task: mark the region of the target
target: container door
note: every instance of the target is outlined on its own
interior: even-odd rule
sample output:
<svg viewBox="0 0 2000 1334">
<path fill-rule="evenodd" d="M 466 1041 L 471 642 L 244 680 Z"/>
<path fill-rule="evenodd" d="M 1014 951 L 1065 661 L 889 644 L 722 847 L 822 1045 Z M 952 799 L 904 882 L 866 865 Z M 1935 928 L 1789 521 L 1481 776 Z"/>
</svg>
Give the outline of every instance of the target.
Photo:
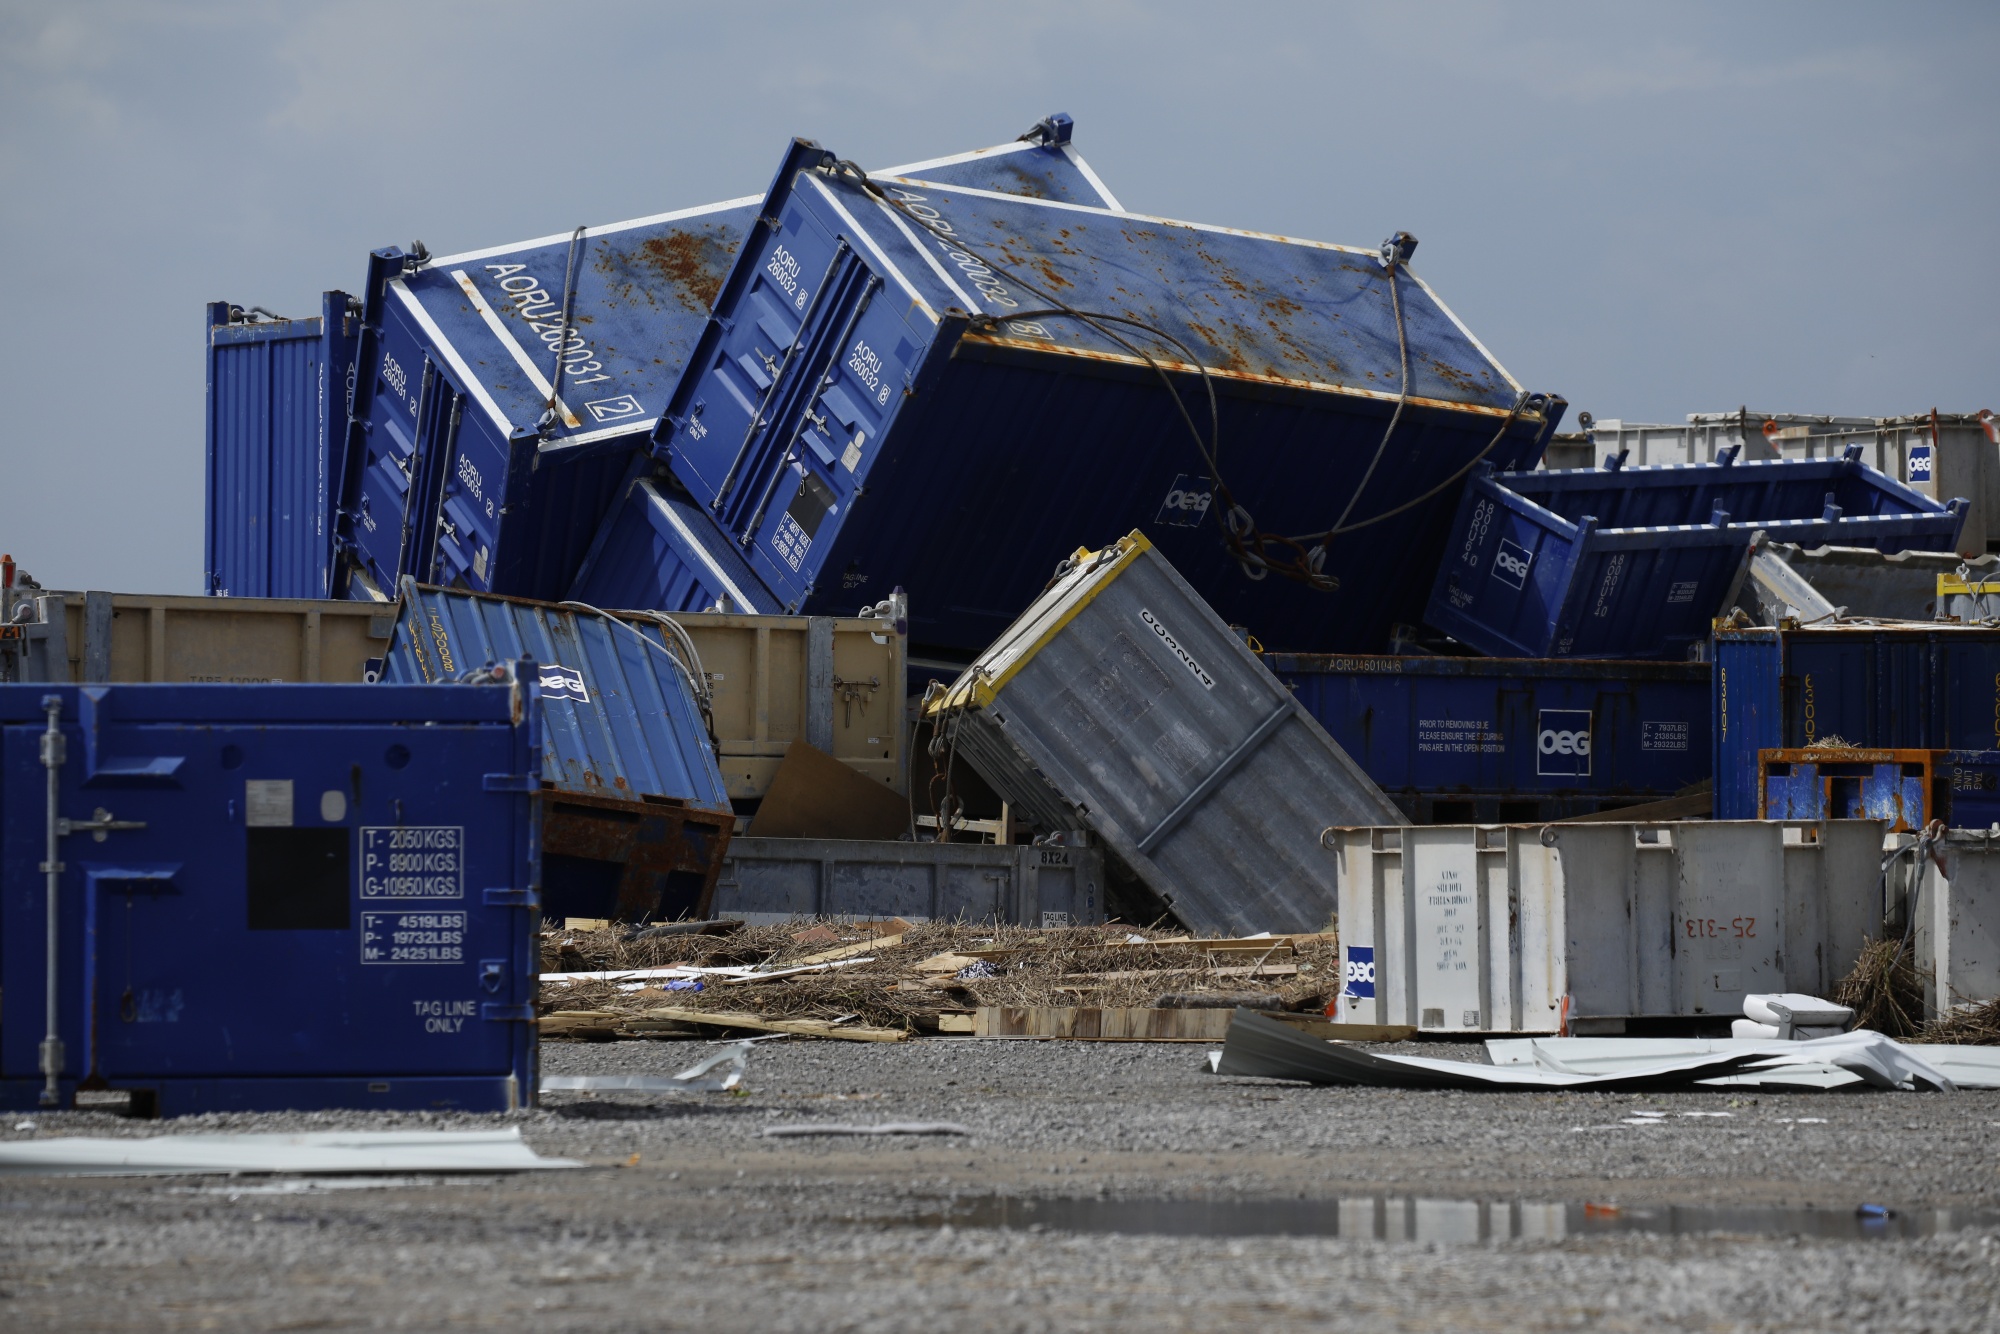
<svg viewBox="0 0 2000 1334">
<path fill-rule="evenodd" d="M 435 483 L 426 466 L 437 431 L 441 407 L 448 414 L 452 396 L 434 364 L 400 325 L 392 321 L 383 331 L 381 356 L 371 371 L 375 382 L 367 404 L 356 406 L 367 415 L 358 491 L 351 518 L 351 536 L 360 566 L 377 587 L 388 593 L 402 573 L 415 571 L 408 561 L 414 545 L 412 525 L 431 512 Z"/>
</svg>

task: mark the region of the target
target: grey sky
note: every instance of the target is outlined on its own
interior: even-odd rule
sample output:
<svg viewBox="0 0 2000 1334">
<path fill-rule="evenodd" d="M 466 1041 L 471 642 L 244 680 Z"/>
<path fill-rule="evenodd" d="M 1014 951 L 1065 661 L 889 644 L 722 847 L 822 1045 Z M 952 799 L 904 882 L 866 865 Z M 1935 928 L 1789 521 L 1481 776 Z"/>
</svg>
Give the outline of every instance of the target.
<svg viewBox="0 0 2000 1334">
<path fill-rule="evenodd" d="M 1058 108 L 1076 116 L 1078 145 L 1128 209 L 1371 246 L 1397 227 L 1422 238 L 1415 266 L 1518 379 L 1605 417 L 1658 420 L 1727 407 L 1865 415 L 2000 405 L 2000 5 L 1205 4 L 711 5 L 412 2 L 296 4 L 0 2 L 0 251 L 11 318 L 0 325 L 0 544 L 50 585 L 199 592 L 202 558 L 203 302 L 219 298 L 308 315 L 323 288 L 358 288 L 368 248 L 420 238 L 442 253 L 761 191 L 789 136 L 807 136 L 873 166 L 1002 142 Z"/>
</svg>

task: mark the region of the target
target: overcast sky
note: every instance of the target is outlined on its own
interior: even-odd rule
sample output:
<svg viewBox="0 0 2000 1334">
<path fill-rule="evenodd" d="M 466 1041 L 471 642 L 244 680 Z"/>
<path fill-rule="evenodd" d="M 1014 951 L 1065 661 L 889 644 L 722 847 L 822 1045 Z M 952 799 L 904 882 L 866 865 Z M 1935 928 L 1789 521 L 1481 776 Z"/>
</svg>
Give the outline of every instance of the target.
<svg viewBox="0 0 2000 1334">
<path fill-rule="evenodd" d="M 202 572 L 203 302 L 220 299 L 308 315 L 325 288 L 359 289 L 369 248 L 419 238 L 441 254 L 761 191 L 792 135 L 877 167 L 1006 141 L 1053 109 L 1075 115 L 1077 144 L 1127 209 L 1368 246 L 1400 227 L 1422 239 L 1415 266 L 1517 379 L 1605 417 L 1660 421 L 1724 408 L 1871 415 L 2000 405 L 2000 4 L 1186 4 L 1092 3 L 745 5 L 376 2 L 273 4 L 0 0 L 0 285 L 14 314 L 0 327 L 0 544 L 49 586 L 197 593 Z"/>
</svg>

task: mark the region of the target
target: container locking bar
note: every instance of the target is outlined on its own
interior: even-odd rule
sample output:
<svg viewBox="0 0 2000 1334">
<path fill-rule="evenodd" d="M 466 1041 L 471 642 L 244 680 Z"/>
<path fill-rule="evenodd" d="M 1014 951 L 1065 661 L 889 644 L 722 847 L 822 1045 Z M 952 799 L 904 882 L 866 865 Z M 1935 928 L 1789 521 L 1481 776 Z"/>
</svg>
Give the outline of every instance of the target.
<svg viewBox="0 0 2000 1334">
<path fill-rule="evenodd" d="M 1290 717 L 1297 705 L 1288 697 L 1191 792 L 1148 833 L 1136 843 L 1139 851 L 1148 855 L 1217 789 Z"/>
<path fill-rule="evenodd" d="M 60 878 L 66 866 L 59 858 L 59 839 L 89 830 L 97 842 L 105 841 L 110 831 L 144 829 L 145 821 L 118 821 L 108 809 L 98 807 L 90 820 L 75 820 L 59 816 L 60 772 L 66 761 L 66 741 L 60 726 L 62 704 L 59 696 L 49 695 L 42 700 L 48 723 L 41 739 L 40 756 L 47 773 L 46 818 L 46 855 L 39 868 L 46 876 L 45 1036 L 39 1048 L 39 1066 L 45 1082 L 38 1102 L 45 1107 L 60 1106 L 60 1076 L 66 1055 L 60 1034 L 59 969 L 60 946 Z"/>
</svg>

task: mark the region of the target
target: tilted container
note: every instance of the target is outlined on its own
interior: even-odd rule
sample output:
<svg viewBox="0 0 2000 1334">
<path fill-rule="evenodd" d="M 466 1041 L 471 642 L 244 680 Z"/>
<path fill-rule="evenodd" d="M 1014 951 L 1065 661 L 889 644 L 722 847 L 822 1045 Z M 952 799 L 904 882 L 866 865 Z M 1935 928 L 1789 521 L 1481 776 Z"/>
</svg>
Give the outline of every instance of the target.
<svg viewBox="0 0 2000 1334">
<path fill-rule="evenodd" d="M 51 654 L 15 655 L 0 638 L 0 681 L 56 680 L 62 682 L 363 683 L 374 659 L 379 659 L 394 622 L 393 608 L 337 600 L 179 596 L 90 591 L 39 593 L 30 628 L 53 633 Z M 43 664 L 60 657 L 65 668 L 52 672 Z"/>
<path fill-rule="evenodd" d="M 740 254 L 656 435 L 656 450 L 785 611 L 842 611 L 899 584 L 910 591 L 919 647 L 967 654 L 992 641 L 1039 592 L 1079 536 L 1143 529 L 1206 600 L 1266 638 L 1310 650 L 1380 648 L 1393 622 L 1418 618 L 1463 471 L 1478 457 L 1505 467 L 1533 466 L 1562 404 L 1527 396 L 1408 267 L 1364 250 L 916 181 L 871 188 L 816 145 L 794 144 L 758 213 L 770 221 Z M 1226 547 L 1222 494 L 1194 434 L 1210 439 L 1209 386 L 1216 396 L 1222 480 L 1264 533 L 1303 537 L 1332 529 L 1347 509 L 1349 531 L 1326 546 L 1319 569 L 1340 584 L 1330 593 L 1276 575 L 1253 580 Z M 1401 383 L 1395 301 L 1400 300 L 1409 349 L 1409 384 Z M 1132 323 L 1080 323 L 1024 282 L 1078 310 Z M 1311 539 L 1271 551 L 1273 560 L 1305 559 Z M 676 569 L 658 576 L 664 597 L 692 577 Z M 1407 389 L 1393 440 L 1384 436 Z"/>
<path fill-rule="evenodd" d="M 0 988 L 8 999 L 0 1030 L 0 1107 L 32 1110 L 46 1088 L 38 1053 L 47 1028 L 49 827 L 59 818 L 56 950 L 59 1106 L 72 1106 L 79 1086 L 132 1091 L 135 1110 L 160 1114 L 331 1108 L 503 1112 L 533 1103 L 536 1077 L 536 974 L 538 702 L 530 685 L 441 690 L 358 685 L 35 685 L 0 686 Z M 60 736 L 53 807 L 43 757 L 52 720 Z"/>
<path fill-rule="evenodd" d="M 1838 744 L 1871 748 L 1980 751 L 2000 748 L 2000 627 L 1846 625 L 1797 629 L 1718 627 L 1714 630 L 1715 817 L 1727 820 L 1755 819 L 1759 810 L 1758 756 L 1762 750 L 1819 748 Z"/>
<path fill-rule="evenodd" d="M 696 342 L 731 262 L 758 220 L 760 196 L 749 197 L 442 257 L 390 248 L 373 252 L 365 294 L 357 388 L 344 459 L 337 595 L 361 597 L 392 590 L 401 576 L 478 591 L 542 598 L 564 597 L 604 515 L 618 496 Z M 1016 144 L 886 171 L 885 178 L 921 169 L 991 185 L 1104 203 L 1094 177 L 1068 143 L 1068 118 L 1061 116 Z"/>
<path fill-rule="evenodd" d="M 1740 1018 L 1745 994 L 1792 991 L 1825 996 L 1851 968 L 1866 938 L 1880 934 L 1884 906 L 1879 873 L 1884 826 L 1879 821 L 1835 821 L 1811 824 L 1750 821 L 1338 829 L 1326 835 L 1338 858 L 1343 987 L 1334 1012 L 1338 1023 L 1413 1025 L 1428 1031 L 1618 1033 L 1636 1021 Z"/>
<path fill-rule="evenodd" d="M 1402 656 L 1314 655 L 1268 652 L 1262 660 L 1360 767 L 1417 824 L 1551 820 L 1668 798 L 1712 775 L 1711 675 L 1707 664 Z"/>
<path fill-rule="evenodd" d="M 1872 418 L 1753 413 L 1741 408 L 1735 412 L 1690 414 L 1685 425 L 1597 421 L 1590 431 L 1592 456 L 1579 466 L 1598 466 L 1624 453 L 1627 464 L 1644 465 L 1713 462 L 1733 448 L 1746 460 L 1836 458 L 1859 446 L 1865 463 L 1940 503 L 1959 496 L 1971 502 L 1955 550 L 1978 556 L 2000 541 L 2000 451 L 1996 451 L 1993 419 L 1991 413 L 1925 413 Z"/>
<path fill-rule="evenodd" d="M 1837 543 L 1885 550 L 1949 550 L 1963 519 L 1964 502 L 1941 506 L 1868 467 L 1853 453 L 1834 460 L 1707 464 L 1601 470 L 1477 473 L 1464 492 L 1424 618 L 1431 626 L 1493 656 L 1678 658 L 1703 637 L 1740 580 L 1752 540 L 1760 530 L 1771 540 L 1813 546 Z"/>
<path fill-rule="evenodd" d="M 445 685 L 484 676 L 492 665 L 530 658 L 536 666 L 543 705 L 539 788 L 546 911 L 552 917 L 676 918 L 706 911 L 735 820 L 702 711 L 700 677 L 686 644 L 665 624 L 636 625 L 589 612 L 404 583 L 398 622 L 385 654 L 382 676 L 386 683 Z"/>
<path fill-rule="evenodd" d="M 1941 580 L 1962 589 L 1961 571 L 1974 584 L 1989 582 L 2000 592 L 2000 557 L 1989 555 L 1969 558 L 1950 551 L 1906 551 L 1889 553 L 1863 548 L 1832 546 L 1808 548 L 1782 543 L 1761 543 L 1758 551 L 1785 563 L 1847 617 L 1928 621 L 1947 619 L 1965 607 L 1942 589 Z M 1788 610 L 1750 579 L 1738 591 L 1737 603 L 1764 625 L 1777 625 Z M 1962 619 L 1981 619 L 1976 613 Z"/>
<path fill-rule="evenodd" d="M 345 292 L 325 292 L 320 316 L 286 320 L 219 301 L 206 307 L 207 410 L 206 425 L 205 583 L 209 594 L 234 597 L 321 598 L 328 596 L 335 488 L 353 378 L 359 312 Z"/>
<path fill-rule="evenodd" d="M 733 839 L 711 910 L 718 916 L 773 922 L 813 916 L 983 922 L 1044 928 L 1098 924 L 1104 920 L 1102 853 L 1089 847 L 920 842 L 754 838 Z"/>
<path fill-rule="evenodd" d="M 1076 552 L 1072 566 L 926 712 L 979 775 L 1045 831 L 1084 828 L 1097 835 L 1197 932 L 1312 931 L 1324 927 L 1333 909 L 1333 863 L 1318 834 L 1330 824 L 1400 822 L 1402 814 L 1143 536 L 1136 533 L 1099 552 Z"/>
</svg>

